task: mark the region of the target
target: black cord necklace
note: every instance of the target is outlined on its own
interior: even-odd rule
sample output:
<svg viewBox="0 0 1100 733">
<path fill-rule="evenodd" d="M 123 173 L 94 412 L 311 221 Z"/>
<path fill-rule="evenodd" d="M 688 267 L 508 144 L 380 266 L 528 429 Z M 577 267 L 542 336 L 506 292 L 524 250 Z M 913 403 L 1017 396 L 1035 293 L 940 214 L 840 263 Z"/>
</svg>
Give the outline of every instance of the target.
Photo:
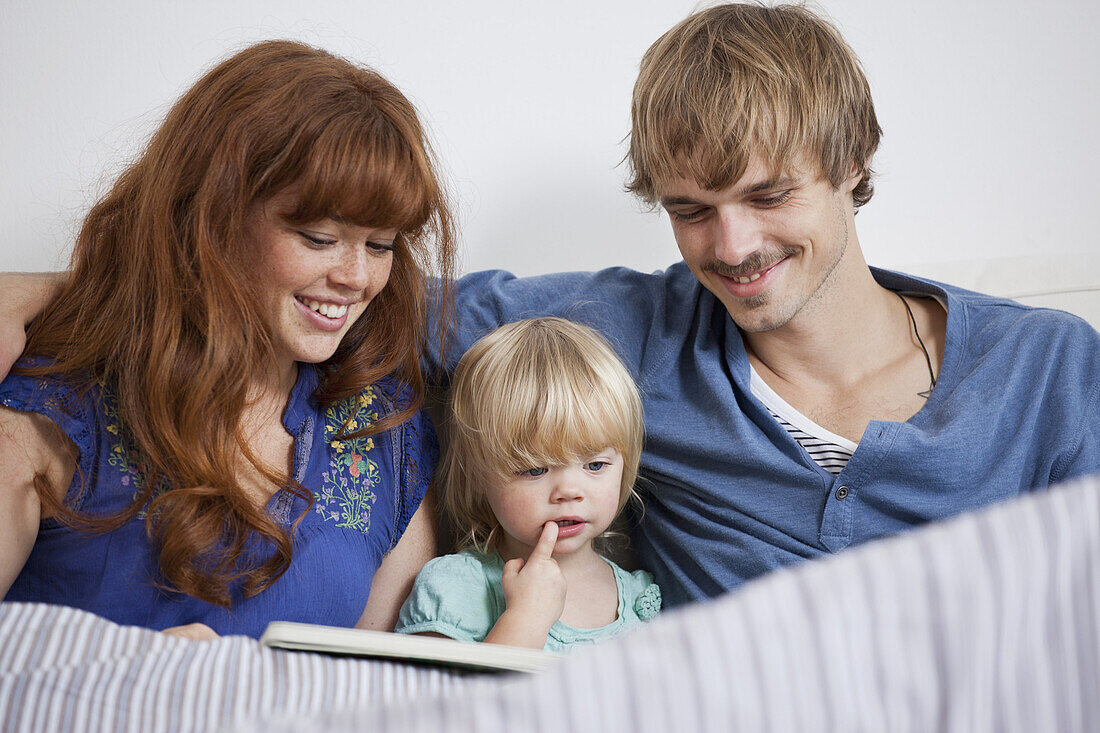
<svg viewBox="0 0 1100 733">
<path fill-rule="evenodd" d="M 930 378 L 930 387 L 925 391 L 917 392 L 918 396 L 928 400 L 936 384 L 936 380 L 929 353 L 921 338 L 914 315 L 906 299 L 900 293 L 893 291 L 901 300 L 906 310 L 916 338 L 925 358 Z"/>
</svg>

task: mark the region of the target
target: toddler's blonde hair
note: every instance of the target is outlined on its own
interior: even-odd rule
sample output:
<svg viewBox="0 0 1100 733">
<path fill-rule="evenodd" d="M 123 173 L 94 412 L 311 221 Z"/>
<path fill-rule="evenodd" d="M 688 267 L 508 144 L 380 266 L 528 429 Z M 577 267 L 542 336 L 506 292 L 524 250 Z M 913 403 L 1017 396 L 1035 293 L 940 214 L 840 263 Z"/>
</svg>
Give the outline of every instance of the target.
<svg viewBox="0 0 1100 733">
<path fill-rule="evenodd" d="M 456 533 L 457 546 L 487 552 L 499 538 L 499 524 L 488 503 L 484 487 L 510 479 L 528 468 L 559 466 L 613 447 L 623 456 L 623 468 L 618 508 L 620 512 L 633 494 L 644 433 L 642 403 L 632 377 L 606 341 L 589 327 L 558 318 L 537 318 L 505 324 L 480 340 L 458 361 L 451 388 L 449 435 L 439 474 L 444 509 Z"/>
</svg>

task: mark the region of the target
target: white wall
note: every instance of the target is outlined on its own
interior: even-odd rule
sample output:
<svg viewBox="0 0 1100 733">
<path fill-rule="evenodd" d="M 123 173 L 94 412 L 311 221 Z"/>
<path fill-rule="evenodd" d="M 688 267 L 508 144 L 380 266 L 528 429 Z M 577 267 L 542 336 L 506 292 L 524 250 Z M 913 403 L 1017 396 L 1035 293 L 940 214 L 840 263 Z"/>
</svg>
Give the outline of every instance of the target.
<svg viewBox="0 0 1100 733">
<path fill-rule="evenodd" d="M 624 264 L 641 269 L 661 268 L 678 258 L 663 215 L 645 213 L 623 192 L 622 139 L 629 129 L 629 96 L 639 58 L 651 41 L 695 7 L 689 0 L 560 0 L 556 3 L 426 0 L 421 2 L 310 0 L 163 2 L 120 0 L 83 5 L 15 0 L 0 7 L 0 171 L 0 270 L 53 269 L 64 264 L 73 233 L 85 209 L 144 139 L 174 98 L 214 61 L 256 39 L 291 36 L 367 62 L 386 74 L 418 104 L 435 139 L 461 205 L 466 270 L 503 266 L 523 274 Z M 882 265 L 1045 252 L 1096 252 L 1100 219 L 1100 65 L 1096 49 L 1100 4 L 1086 0 L 1057 0 L 1041 5 L 1030 0 L 926 0 L 904 4 L 880 0 L 825 0 L 818 5 L 836 20 L 867 68 L 885 135 L 876 164 L 880 176 L 875 199 L 856 219 L 867 259 Z"/>
</svg>

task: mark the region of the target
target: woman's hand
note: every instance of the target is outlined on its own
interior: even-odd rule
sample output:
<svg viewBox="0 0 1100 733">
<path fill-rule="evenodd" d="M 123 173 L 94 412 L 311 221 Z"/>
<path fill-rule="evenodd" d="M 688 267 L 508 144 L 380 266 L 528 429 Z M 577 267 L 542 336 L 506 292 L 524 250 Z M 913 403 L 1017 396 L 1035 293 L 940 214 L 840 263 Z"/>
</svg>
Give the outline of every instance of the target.
<svg viewBox="0 0 1100 733">
<path fill-rule="evenodd" d="M 504 564 L 502 582 L 507 608 L 484 641 L 530 647 L 540 649 L 544 647 L 548 631 L 560 617 L 564 609 L 567 588 L 566 579 L 552 553 L 557 539 L 558 527 L 554 522 L 547 522 L 537 543 L 528 559 L 515 558 Z"/>
<path fill-rule="evenodd" d="M 5 308 L 5 313 L 0 316 L 0 380 L 5 377 L 24 349 L 26 338 L 25 327 L 20 316 L 14 314 L 9 316 Z"/>
<path fill-rule="evenodd" d="M 221 637 L 209 627 L 200 623 L 192 623 L 186 625 L 171 627 L 163 630 L 161 633 L 168 635 L 187 639 L 205 641 L 214 640 Z"/>
</svg>

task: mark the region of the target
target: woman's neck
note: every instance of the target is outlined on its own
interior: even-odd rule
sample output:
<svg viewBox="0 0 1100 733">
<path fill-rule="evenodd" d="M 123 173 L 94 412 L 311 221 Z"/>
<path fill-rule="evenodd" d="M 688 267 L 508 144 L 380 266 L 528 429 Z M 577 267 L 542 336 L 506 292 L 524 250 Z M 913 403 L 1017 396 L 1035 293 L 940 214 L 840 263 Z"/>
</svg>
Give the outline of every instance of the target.
<svg viewBox="0 0 1100 733">
<path fill-rule="evenodd" d="M 291 361 L 284 364 L 278 364 L 262 369 L 257 369 L 249 388 L 248 400 L 251 412 L 251 406 L 259 407 L 262 413 L 262 405 L 278 405 L 280 414 L 285 406 L 291 392 L 297 381 L 299 373 L 299 367 L 297 362 Z"/>
</svg>

